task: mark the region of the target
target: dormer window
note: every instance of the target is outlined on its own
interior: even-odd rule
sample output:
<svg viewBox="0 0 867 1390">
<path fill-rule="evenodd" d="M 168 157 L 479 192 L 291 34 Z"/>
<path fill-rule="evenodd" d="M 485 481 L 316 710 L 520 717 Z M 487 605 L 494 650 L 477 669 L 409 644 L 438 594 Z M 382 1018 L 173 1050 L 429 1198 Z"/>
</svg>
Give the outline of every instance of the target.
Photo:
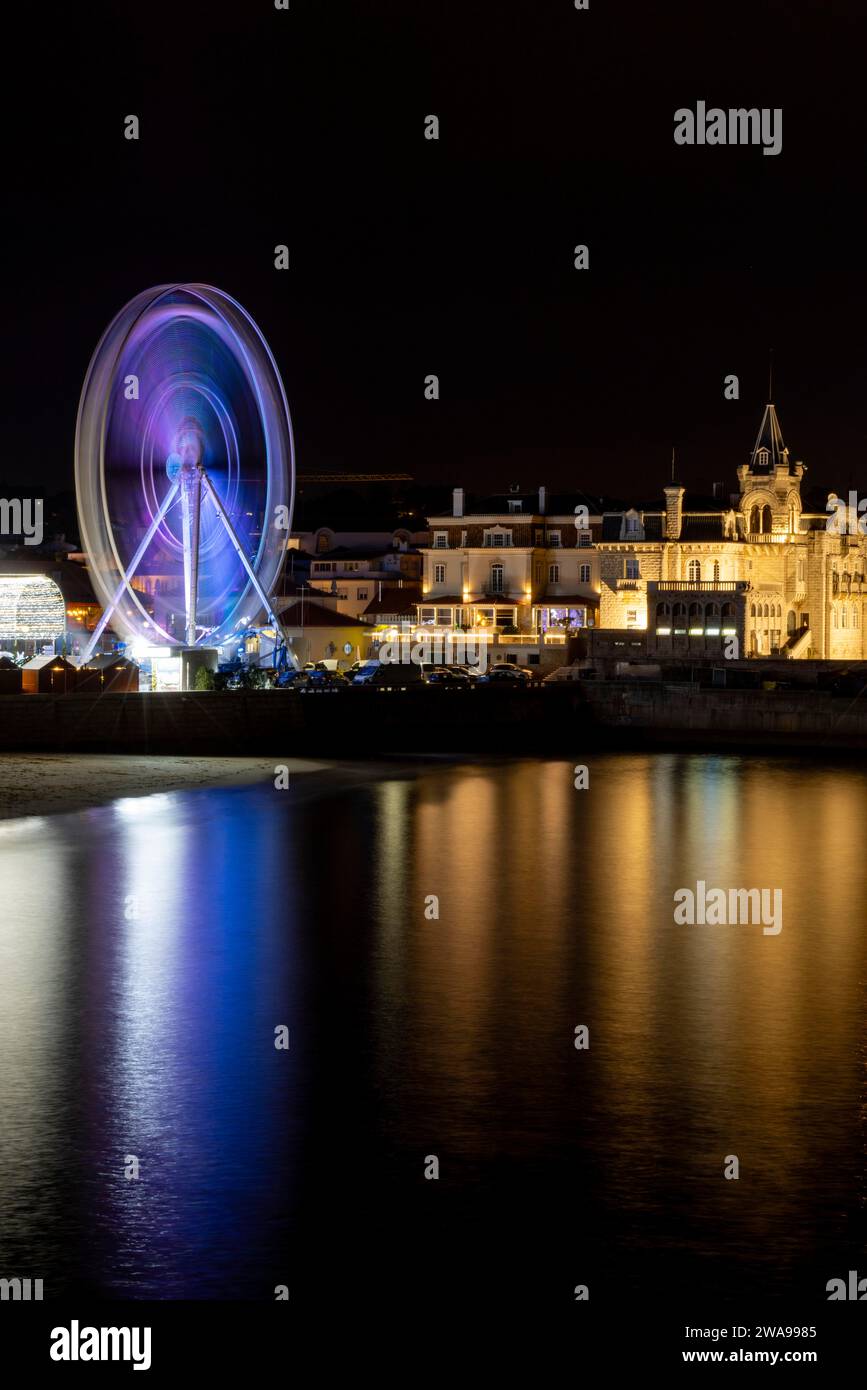
<svg viewBox="0 0 867 1390">
<path fill-rule="evenodd" d="M 769 451 L 766 447 L 761 447 L 756 451 L 755 464 L 756 468 L 761 469 L 767 469 L 769 466 L 769 460 L 770 456 Z"/>
<path fill-rule="evenodd" d="M 517 513 L 521 511 L 522 507 L 521 499 L 517 499 L 509 498 L 508 503 L 510 513 Z"/>
</svg>

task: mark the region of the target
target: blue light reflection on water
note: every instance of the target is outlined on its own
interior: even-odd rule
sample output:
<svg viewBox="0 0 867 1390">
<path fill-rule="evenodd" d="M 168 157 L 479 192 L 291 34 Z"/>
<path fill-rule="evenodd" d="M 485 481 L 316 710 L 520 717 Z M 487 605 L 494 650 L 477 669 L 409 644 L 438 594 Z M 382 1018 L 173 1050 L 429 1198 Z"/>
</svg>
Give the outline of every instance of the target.
<svg viewBox="0 0 867 1390">
<path fill-rule="evenodd" d="M 275 1240 L 291 1206 L 291 1173 L 297 1106 L 305 1091 L 295 1074 L 299 1054 L 296 920 L 293 914 L 293 839 L 280 833 L 280 820 L 263 809 L 251 816 L 248 796 L 204 793 L 129 799 L 73 817 L 58 817 L 0 835 L 7 906 L 2 953 L 16 962 L 13 978 L 4 972 L 4 1005 L 9 1004 L 17 975 L 24 988 L 2 1016 L 13 1044 L 2 1065 L 4 1099 L 14 1098 L 4 1131 L 5 1163 L 35 1212 L 48 1201 L 47 1231 L 66 1232 L 66 1247 L 82 1241 L 67 1273 L 86 1285 L 122 1295 L 203 1297 L 234 1280 L 249 1289 L 262 1263 L 261 1231 Z M 6 1262 L 28 1243 L 14 1218 L 6 1229 Z M 274 1048 L 274 1029 L 285 1022 L 292 1033 L 289 1052 Z M 125 1177 L 128 1155 L 140 1162 L 139 1180 Z M 45 1138 L 57 1161 L 45 1166 Z"/>
</svg>

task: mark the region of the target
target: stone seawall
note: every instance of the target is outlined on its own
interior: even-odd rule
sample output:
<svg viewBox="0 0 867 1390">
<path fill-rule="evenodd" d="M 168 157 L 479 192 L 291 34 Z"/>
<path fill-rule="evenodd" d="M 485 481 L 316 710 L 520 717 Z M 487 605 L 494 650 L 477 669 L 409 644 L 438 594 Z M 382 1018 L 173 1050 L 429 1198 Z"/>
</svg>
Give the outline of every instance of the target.
<svg viewBox="0 0 867 1390">
<path fill-rule="evenodd" d="M 713 690 L 689 685 L 587 681 L 580 686 L 593 725 L 626 743 L 647 742 L 700 743 L 706 745 L 757 745 L 765 747 L 820 748 L 837 747 L 867 750 L 867 692 L 859 697 L 841 697 L 818 691 Z"/>
<path fill-rule="evenodd" d="M 392 753 L 529 750 L 544 744 L 553 732 L 542 710 L 549 705 L 549 689 L 466 691 L 423 686 L 406 692 L 361 689 L 303 694 L 287 691 L 77 695 L 0 696 L 0 751 L 102 752 L 271 755 L 364 757 Z M 561 729 L 575 721 L 575 698 L 554 701 L 560 710 Z"/>
<path fill-rule="evenodd" d="M 0 697 L 0 751 L 103 752 L 305 756 L 366 758 L 382 755 L 491 752 L 566 754 L 585 746 L 684 746 L 867 750 L 867 697 L 835 697 L 819 691 L 763 691 L 709 690 L 687 685 L 583 681 L 516 689 L 485 687 L 474 690 L 422 687 L 404 692 L 361 689 L 303 695 L 289 691 L 168 694 L 34 695 Z"/>
</svg>

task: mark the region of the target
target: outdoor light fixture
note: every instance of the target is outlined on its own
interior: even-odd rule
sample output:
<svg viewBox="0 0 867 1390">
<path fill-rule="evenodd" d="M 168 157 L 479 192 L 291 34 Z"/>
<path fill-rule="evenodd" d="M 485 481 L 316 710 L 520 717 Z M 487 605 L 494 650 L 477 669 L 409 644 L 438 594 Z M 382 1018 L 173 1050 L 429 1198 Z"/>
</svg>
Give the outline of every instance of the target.
<svg viewBox="0 0 867 1390">
<path fill-rule="evenodd" d="M 57 584 L 45 575 L 1 575 L 0 580 L 0 640 L 46 642 L 64 637 L 66 621 L 65 601 Z"/>
</svg>

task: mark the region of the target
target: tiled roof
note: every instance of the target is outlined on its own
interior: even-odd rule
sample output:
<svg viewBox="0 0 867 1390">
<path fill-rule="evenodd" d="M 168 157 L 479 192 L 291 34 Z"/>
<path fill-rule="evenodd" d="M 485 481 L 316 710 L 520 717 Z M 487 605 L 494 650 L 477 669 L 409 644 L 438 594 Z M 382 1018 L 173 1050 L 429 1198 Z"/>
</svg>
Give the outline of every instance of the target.
<svg viewBox="0 0 867 1390">
<path fill-rule="evenodd" d="M 682 518 L 681 539 L 696 541 L 711 541 L 722 540 L 724 536 L 721 515 L 706 515 L 685 513 Z"/>
<path fill-rule="evenodd" d="M 302 627 L 302 609 L 303 611 L 303 627 L 331 627 L 335 628 L 368 627 L 351 615 L 328 607 L 311 600 L 305 600 L 303 604 L 299 601 L 293 601 L 280 612 L 280 622 L 285 627 Z"/>
<path fill-rule="evenodd" d="M 376 597 L 369 602 L 364 611 L 366 615 L 373 616 L 381 614 L 394 615 L 405 613 L 411 616 L 420 600 L 420 593 L 417 586 L 408 586 L 404 588 L 385 588 L 380 596 Z"/>
</svg>

